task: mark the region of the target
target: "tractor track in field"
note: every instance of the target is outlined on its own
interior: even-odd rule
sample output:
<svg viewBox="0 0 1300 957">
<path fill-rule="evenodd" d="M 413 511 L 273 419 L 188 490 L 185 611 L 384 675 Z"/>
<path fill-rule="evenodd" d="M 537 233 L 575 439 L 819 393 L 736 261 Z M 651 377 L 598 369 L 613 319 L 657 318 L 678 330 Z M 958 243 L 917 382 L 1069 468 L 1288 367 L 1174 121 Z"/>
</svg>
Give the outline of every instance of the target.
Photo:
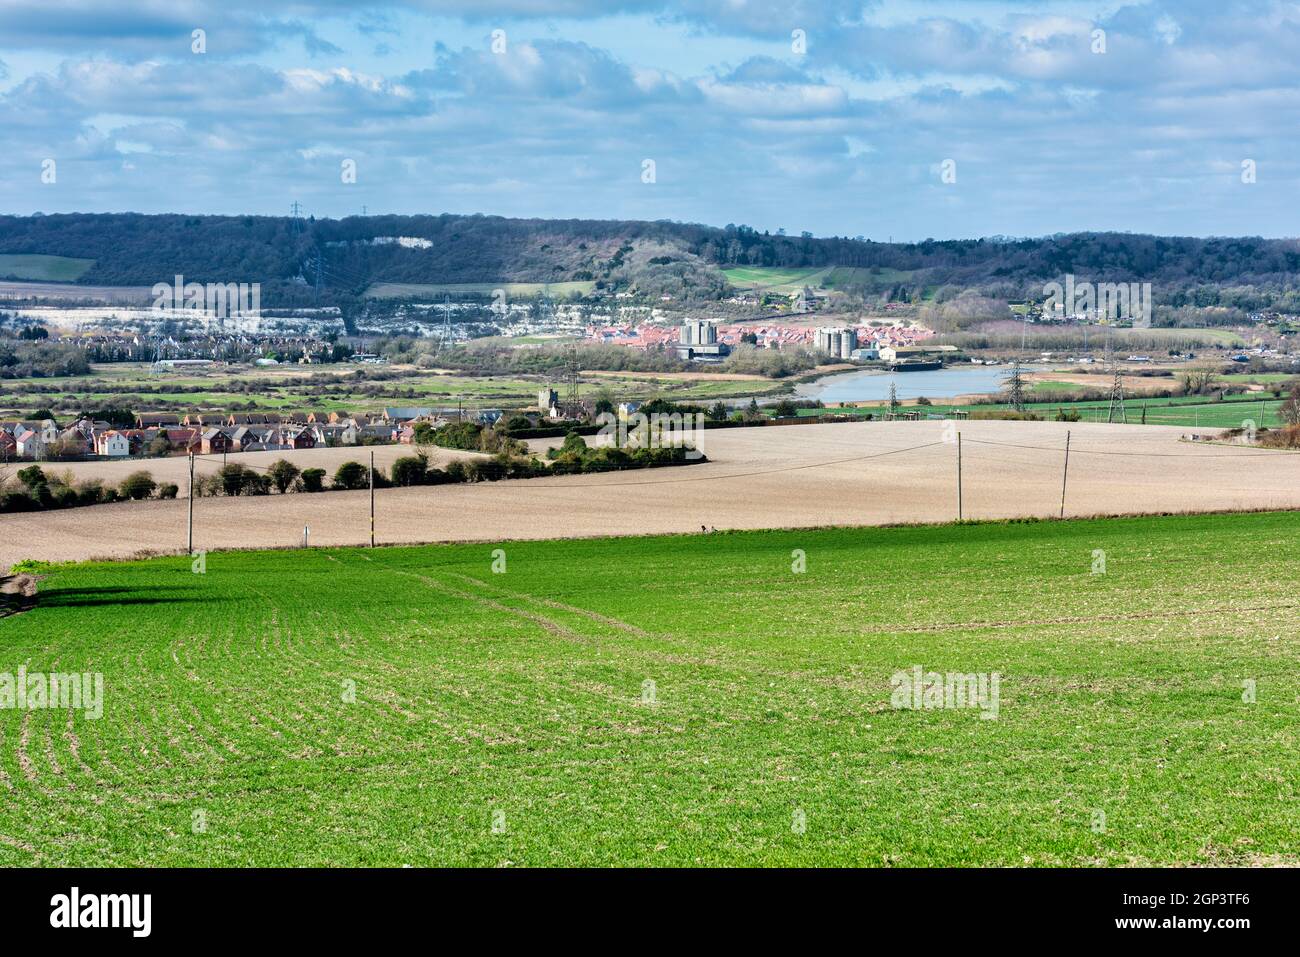
<svg viewBox="0 0 1300 957">
<path fill-rule="evenodd" d="M 467 575 L 447 571 L 448 576 L 469 584 L 477 586 L 515 600 L 525 601 L 584 617 L 588 619 L 640 637 L 652 637 L 649 633 L 639 627 L 625 621 L 593 611 L 554 600 L 512 591 Z"/>
<path fill-rule="evenodd" d="M 413 572 L 392 569 L 393 573 L 415 578 L 434 590 L 440 591 L 450 596 L 475 603 L 492 610 L 501 612 L 512 617 L 525 619 L 560 637 L 581 643 L 589 643 L 592 639 L 570 629 L 559 622 L 538 613 L 512 607 L 480 595 L 454 588 L 433 578 Z"/>
</svg>

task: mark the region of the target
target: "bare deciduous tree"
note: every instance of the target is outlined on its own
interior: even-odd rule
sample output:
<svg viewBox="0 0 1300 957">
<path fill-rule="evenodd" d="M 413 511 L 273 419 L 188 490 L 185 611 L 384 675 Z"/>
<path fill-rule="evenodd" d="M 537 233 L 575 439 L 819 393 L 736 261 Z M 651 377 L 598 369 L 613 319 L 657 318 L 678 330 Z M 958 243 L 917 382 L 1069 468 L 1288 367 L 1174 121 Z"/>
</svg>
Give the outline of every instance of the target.
<svg viewBox="0 0 1300 957">
<path fill-rule="evenodd" d="M 1206 394 L 1211 390 L 1218 377 L 1218 364 L 1211 362 L 1200 362 L 1189 367 L 1180 376 L 1180 380 L 1185 392 L 1189 394 Z"/>
</svg>

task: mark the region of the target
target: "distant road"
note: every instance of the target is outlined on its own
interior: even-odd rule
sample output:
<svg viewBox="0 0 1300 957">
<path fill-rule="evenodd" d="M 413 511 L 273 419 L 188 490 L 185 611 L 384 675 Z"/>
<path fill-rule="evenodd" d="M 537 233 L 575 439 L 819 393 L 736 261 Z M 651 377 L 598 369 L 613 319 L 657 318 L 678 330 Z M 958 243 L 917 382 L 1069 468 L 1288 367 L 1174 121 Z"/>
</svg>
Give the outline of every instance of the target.
<svg viewBox="0 0 1300 957">
<path fill-rule="evenodd" d="M 151 286 L 95 286 L 66 283 L 55 283 L 20 281 L 0 281 L 0 299 L 96 300 L 116 304 L 147 304 L 153 301 Z"/>
</svg>

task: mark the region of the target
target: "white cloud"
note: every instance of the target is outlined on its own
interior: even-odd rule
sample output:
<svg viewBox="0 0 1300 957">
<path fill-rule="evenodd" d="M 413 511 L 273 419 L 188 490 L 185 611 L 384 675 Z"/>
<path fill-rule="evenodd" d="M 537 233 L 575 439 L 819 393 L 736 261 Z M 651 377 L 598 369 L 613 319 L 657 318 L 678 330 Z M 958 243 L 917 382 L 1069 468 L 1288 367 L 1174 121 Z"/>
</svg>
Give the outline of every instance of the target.
<svg viewBox="0 0 1300 957">
<path fill-rule="evenodd" d="M 566 216 L 642 216 L 759 224 L 796 205 L 807 228 L 854 235 L 886 221 L 894 235 L 1019 234 L 1079 228 L 1165 228 L 1173 232 L 1294 231 L 1287 216 L 1298 183 L 1300 8 L 1271 0 L 1114 2 L 1095 23 L 1077 3 L 980 3 L 977 15 L 959 3 L 892 8 L 888 20 L 859 17 L 871 4 L 711 0 L 595 3 L 494 0 L 477 11 L 510 19 L 508 53 L 494 55 L 487 45 L 425 48 L 414 70 L 404 28 L 416 5 L 299 0 L 290 9 L 305 22 L 272 20 L 252 0 L 146 0 L 115 19 L 89 0 L 12 1 L 0 8 L 0 50 L 16 44 L 24 64 L 0 96 L 6 150 L 0 153 L 0 209 L 168 209 L 276 212 L 294 195 L 320 213 L 355 212 L 358 207 Z M 689 71 L 663 61 L 670 40 L 690 33 L 702 51 L 716 34 L 743 38 L 718 44 L 717 62 Z M 1217 190 L 1247 155 L 1268 173 L 1249 193 Z M 62 159 L 58 186 L 31 196 L 32 171 L 46 155 Z M 188 54 L 189 25 L 211 17 L 209 57 Z M 615 51 L 604 15 L 610 10 L 649 11 L 618 22 L 633 35 Z M 959 161 L 958 184 L 936 190 L 932 167 L 948 156 Z M 399 70 L 367 57 L 378 35 L 398 51 Z M 793 26 L 809 30 L 808 55 L 785 52 Z M 661 176 L 652 190 L 639 182 L 640 161 L 655 157 Z M 358 159 L 358 183 L 339 184 L 338 157 Z M 1107 30 L 1107 53 L 1092 54 L 1089 41 L 1096 24 Z M 467 4 L 428 3 L 425 13 L 474 13 Z M 31 59 L 30 49 L 63 49 L 49 69 Z M 636 31 L 657 39 L 641 55 Z"/>
</svg>

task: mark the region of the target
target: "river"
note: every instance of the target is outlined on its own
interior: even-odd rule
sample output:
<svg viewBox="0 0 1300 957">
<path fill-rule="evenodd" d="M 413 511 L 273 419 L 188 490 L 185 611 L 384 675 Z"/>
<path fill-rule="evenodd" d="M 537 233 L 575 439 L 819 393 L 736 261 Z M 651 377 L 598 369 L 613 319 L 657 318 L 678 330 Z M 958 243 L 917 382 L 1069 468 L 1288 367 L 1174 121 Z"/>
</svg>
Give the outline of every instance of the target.
<svg viewBox="0 0 1300 957">
<path fill-rule="evenodd" d="M 898 399 L 914 399 L 922 396 L 932 399 L 948 399 L 959 395 L 998 392 L 1010 370 L 1009 366 L 958 365 L 930 371 L 898 372 L 865 371 L 833 374 L 795 386 L 796 398 L 816 399 L 826 402 L 857 402 L 889 399 L 890 385 L 896 385 Z"/>
</svg>

